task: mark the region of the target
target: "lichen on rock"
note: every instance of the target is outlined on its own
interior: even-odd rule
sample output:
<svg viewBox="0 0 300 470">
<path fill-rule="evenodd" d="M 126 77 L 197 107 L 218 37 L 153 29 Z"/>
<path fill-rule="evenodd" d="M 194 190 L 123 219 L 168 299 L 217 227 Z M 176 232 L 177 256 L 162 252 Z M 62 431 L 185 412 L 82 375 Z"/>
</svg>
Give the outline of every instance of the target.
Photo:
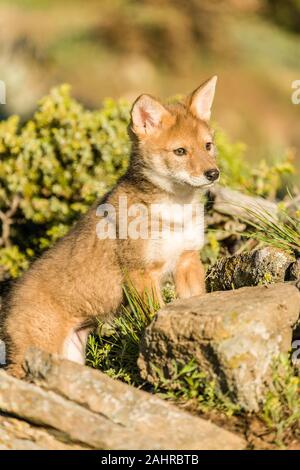
<svg viewBox="0 0 300 470">
<path fill-rule="evenodd" d="M 279 249 L 268 246 L 244 253 L 234 255 L 230 257 L 221 258 L 209 271 L 207 277 L 207 283 L 208 291 L 227 290 L 248 286 L 254 286 L 262 284 L 269 284 L 275 282 L 284 282 L 288 268 L 296 260 L 292 256 Z"/>
</svg>

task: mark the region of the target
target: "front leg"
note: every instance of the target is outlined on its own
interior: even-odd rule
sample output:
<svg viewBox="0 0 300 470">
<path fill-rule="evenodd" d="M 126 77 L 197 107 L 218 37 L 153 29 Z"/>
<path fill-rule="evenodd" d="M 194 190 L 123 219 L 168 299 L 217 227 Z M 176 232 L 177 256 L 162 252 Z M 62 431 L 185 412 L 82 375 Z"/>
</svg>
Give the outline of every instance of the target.
<svg viewBox="0 0 300 470">
<path fill-rule="evenodd" d="M 185 251 L 179 258 L 176 266 L 174 275 L 176 291 L 178 298 L 187 298 L 205 293 L 205 275 L 204 268 L 200 259 L 199 252 L 197 251 Z"/>
<path fill-rule="evenodd" d="M 159 269 L 156 267 L 147 269 L 132 271 L 128 274 L 128 278 L 134 289 L 137 291 L 138 295 L 146 301 L 148 296 L 150 295 L 158 306 L 163 307 L 164 303 L 161 292 L 161 287 L 160 282 L 161 274 Z"/>
</svg>

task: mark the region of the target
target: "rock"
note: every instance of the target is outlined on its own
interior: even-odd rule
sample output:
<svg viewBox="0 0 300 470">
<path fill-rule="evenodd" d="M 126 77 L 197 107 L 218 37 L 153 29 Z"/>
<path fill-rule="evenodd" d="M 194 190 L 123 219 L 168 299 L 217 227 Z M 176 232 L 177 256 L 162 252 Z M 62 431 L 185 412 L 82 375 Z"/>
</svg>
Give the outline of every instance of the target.
<svg viewBox="0 0 300 470">
<path fill-rule="evenodd" d="M 72 442 L 84 444 L 89 448 L 106 449 L 113 448 L 126 449 L 126 445 L 130 446 L 134 445 L 133 435 L 129 435 L 125 436 L 122 428 L 118 425 L 108 420 L 104 417 L 93 413 L 86 409 L 58 395 L 51 391 L 47 392 L 36 386 L 16 379 L 10 376 L 5 371 L 0 371 L 0 409 L 5 412 L 19 417 L 36 425 L 45 426 L 58 430 L 66 435 L 68 440 Z"/>
<path fill-rule="evenodd" d="M 216 185 L 209 191 L 213 199 L 213 207 L 216 212 L 245 220 L 256 220 L 255 213 L 262 214 L 267 218 L 270 218 L 273 222 L 277 219 L 278 213 L 278 207 L 276 203 L 257 196 L 250 196 L 220 185 Z"/>
<path fill-rule="evenodd" d="M 285 283 L 280 283 L 267 286 L 249 287 L 231 291 L 210 293 L 184 300 L 177 300 L 160 310 L 150 326 L 146 329 L 142 343 L 138 363 L 142 377 L 153 384 L 159 383 L 159 369 L 169 379 L 172 375 L 172 361 L 187 363 L 193 358 L 202 370 L 214 379 L 223 392 L 228 392 L 233 400 L 248 410 L 258 410 L 259 404 L 263 401 L 267 383 L 270 379 L 271 363 L 280 353 L 289 351 L 291 346 L 292 328 L 299 316 L 300 306 L 300 294 L 295 286 Z"/>
<path fill-rule="evenodd" d="M 226 290 L 248 286 L 253 286 L 261 284 L 266 284 L 274 282 L 284 282 L 288 268 L 294 260 L 292 256 L 274 247 L 267 246 L 262 248 L 220 259 L 209 271 L 207 277 L 207 287 L 208 291 Z"/>
<path fill-rule="evenodd" d="M 59 394 L 58 398 L 72 404 L 74 409 L 72 421 L 64 431 L 70 435 L 76 419 L 80 440 L 94 446 L 96 435 L 103 448 L 111 449 L 245 449 L 245 441 L 239 437 L 201 418 L 193 416 L 166 402 L 159 398 L 116 380 L 110 378 L 99 371 L 68 361 L 59 359 L 42 352 L 32 350 L 27 353 L 26 366 L 29 381 L 34 382 L 33 387 L 43 387 L 42 393 L 53 395 L 52 390 Z M 91 430 L 87 432 L 85 425 L 75 418 L 78 413 L 78 408 L 100 420 L 99 428 L 93 430 L 93 441 L 87 435 L 91 431 L 92 422 L 89 426 Z M 61 423 L 57 423 L 55 427 L 62 428 Z M 61 419 L 66 420 L 66 412 Z M 105 420 L 107 430 L 103 429 Z"/>
<path fill-rule="evenodd" d="M 299 282 L 300 280 L 300 258 L 299 258 L 293 263 L 292 263 L 288 271 L 288 280 Z"/>
<path fill-rule="evenodd" d="M 39 427 L 31 425 L 27 422 L 6 416 L 0 416 L 0 450 L 79 450 L 83 450 L 86 448 L 75 444 L 70 443 L 68 444 L 64 442 L 65 436 L 60 436 L 58 432 L 51 434 L 51 430 L 47 429 L 43 429 Z"/>
</svg>

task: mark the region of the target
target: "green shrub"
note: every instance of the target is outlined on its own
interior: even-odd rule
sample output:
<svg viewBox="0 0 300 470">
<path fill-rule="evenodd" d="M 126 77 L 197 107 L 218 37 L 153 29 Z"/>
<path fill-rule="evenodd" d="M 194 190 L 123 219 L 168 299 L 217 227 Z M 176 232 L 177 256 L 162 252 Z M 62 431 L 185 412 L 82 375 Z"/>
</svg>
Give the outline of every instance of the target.
<svg viewBox="0 0 300 470">
<path fill-rule="evenodd" d="M 129 107 L 127 102 L 106 100 L 101 110 L 91 111 L 85 109 L 71 97 L 67 84 L 52 90 L 49 95 L 42 99 L 32 119 L 22 125 L 16 115 L 0 123 L 0 210 L 2 226 L 2 237 L 0 231 L 0 264 L 4 273 L 15 276 L 27 266 L 27 259 L 37 255 L 65 233 L 78 215 L 84 212 L 95 198 L 103 195 L 116 181 L 126 169 L 129 151 L 129 141 L 127 135 L 127 128 L 129 116 Z"/>
<path fill-rule="evenodd" d="M 291 365 L 291 360 L 287 355 L 281 354 L 274 362 L 273 366 L 272 383 L 268 391 L 266 399 L 261 412 L 261 416 L 268 428 L 274 431 L 277 444 L 282 445 L 293 437 L 300 437 L 300 382 L 299 371 Z"/>
<path fill-rule="evenodd" d="M 15 277 L 28 266 L 31 259 L 37 256 L 65 233 L 80 214 L 85 212 L 96 197 L 101 197 L 117 180 L 126 170 L 130 148 L 127 130 L 129 119 L 129 104 L 124 101 L 105 100 L 101 109 L 93 111 L 87 110 L 70 96 L 70 89 L 66 84 L 52 90 L 50 94 L 40 101 L 37 111 L 29 121 L 22 124 L 17 116 L 12 116 L 0 123 L 0 279 L 11 276 Z M 271 166 L 261 163 L 259 171 L 253 170 L 245 161 L 243 144 L 231 144 L 223 132 L 217 130 L 217 141 L 223 184 L 270 197 L 282 186 L 282 176 L 292 171 L 292 167 L 287 157 L 281 162 Z"/>
</svg>

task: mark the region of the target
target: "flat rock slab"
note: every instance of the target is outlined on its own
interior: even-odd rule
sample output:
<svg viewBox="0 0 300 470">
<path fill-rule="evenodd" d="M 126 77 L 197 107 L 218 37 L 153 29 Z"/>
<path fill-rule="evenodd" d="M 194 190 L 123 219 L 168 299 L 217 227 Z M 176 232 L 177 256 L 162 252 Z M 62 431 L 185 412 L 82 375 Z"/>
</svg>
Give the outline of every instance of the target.
<svg viewBox="0 0 300 470">
<path fill-rule="evenodd" d="M 70 443 L 65 442 L 67 440 L 65 435 L 54 431 L 52 433 L 50 429 L 44 429 L 38 426 L 34 426 L 24 421 L 14 418 L 6 416 L 0 416 L 0 450 L 42 450 L 46 449 L 51 450 L 85 450 L 85 447 Z"/>
<path fill-rule="evenodd" d="M 145 331 L 138 363 L 142 377 L 151 383 L 159 383 L 159 370 L 168 378 L 172 376 L 174 360 L 179 363 L 186 363 L 193 358 L 201 369 L 217 382 L 222 390 L 230 393 L 232 399 L 248 410 L 257 410 L 264 397 L 266 385 L 270 379 L 272 362 L 280 353 L 290 351 L 292 336 L 292 328 L 298 319 L 300 308 L 300 293 L 295 286 L 285 283 L 272 284 L 274 285 L 243 288 L 231 291 L 216 292 L 184 300 L 175 301 L 159 311 L 153 322 Z"/>
<path fill-rule="evenodd" d="M 54 436 L 67 446 L 76 446 L 91 449 L 163 449 L 193 450 L 198 449 L 243 449 L 246 445 L 245 441 L 238 436 L 217 426 L 209 421 L 194 416 L 152 395 L 116 380 L 110 378 L 99 371 L 68 361 L 57 358 L 37 350 L 30 350 L 26 358 L 27 381 L 22 381 L 9 376 L 5 371 L 0 371 L 0 410 L 10 417 L 16 417 L 34 427 L 39 426 L 41 430 L 51 431 L 51 436 L 42 436 L 32 443 L 26 438 L 21 441 L 29 449 L 32 444 L 39 448 Z M 0 436 L 0 447 L 7 445 L 8 430 L 4 436 Z M 16 436 L 15 445 L 20 447 L 20 440 Z M 52 442 L 52 447 L 59 444 Z"/>
</svg>

